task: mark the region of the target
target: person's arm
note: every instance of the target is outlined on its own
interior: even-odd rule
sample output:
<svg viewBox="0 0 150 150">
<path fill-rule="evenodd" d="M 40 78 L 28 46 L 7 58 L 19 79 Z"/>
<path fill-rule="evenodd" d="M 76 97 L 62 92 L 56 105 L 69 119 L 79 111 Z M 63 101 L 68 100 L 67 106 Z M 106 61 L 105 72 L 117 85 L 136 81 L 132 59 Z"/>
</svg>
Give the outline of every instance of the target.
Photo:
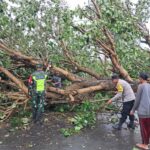
<svg viewBox="0 0 150 150">
<path fill-rule="evenodd" d="M 123 91 L 123 87 L 122 84 L 118 83 L 116 89 L 117 87 L 117 94 L 110 100 L 115 101 L 122 98 Z"/>
<path fill-rule="evenodd" d="M 115 101 L 122 98 L 122 92 L 119 92 L 110 100 Z"/>
<path fill-rule="evenodd" d="M 32 75 L 30 75 L 30 77 L 28 79 L 28 84 L 31 85 L 32 83 Z"/>
<path fill-rule="evenodd" d="M 112 102 L 122 98 L 123 90 L 123 88 L 122 84 L 118 83 L 116 87 L 117 89 L 117 94 L 107 102 L 109 103 L 107 104 L 111 104 Z"/>
<path fill-rule="evenodd" d="M 28 93 L 31 97 L 32 86 L 33 82 L 32 76 L 31 74 L 28 80 Z"/>
<path fill-rule="evenodd" d="M 134 113 L 138 108 L 140 103 L 143 90 L 143 86 L 141 85 L 139 85 L 136 96 L 136 99 L 134 105 L 132 109 L 132 113 Z"/>
</svg>

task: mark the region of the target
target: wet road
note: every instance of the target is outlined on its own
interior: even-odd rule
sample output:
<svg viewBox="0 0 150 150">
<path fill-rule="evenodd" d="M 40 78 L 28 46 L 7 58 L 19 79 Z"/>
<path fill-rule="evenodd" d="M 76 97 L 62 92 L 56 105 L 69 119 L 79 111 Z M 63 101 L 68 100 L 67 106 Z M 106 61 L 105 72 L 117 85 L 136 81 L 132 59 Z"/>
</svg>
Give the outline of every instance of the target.
<svg viewBox="0 0 150 150">
<path fill-rule="evenodd" d="M 12 133 L 8 133 L 8 131 L 6 130 L 0 130 L 0 150 L 133 150 L 135 143 L 140 142 L 140 138 L 139 129 L 137 129 L 134 132 L 129 130 L 125 128 L 121 131 L 114 131 L 111 126 L 112 125 L 102 124 L 100 120 L 96 124 L 95 128 L 91 129 L 86 129 L 79 134 L 66 138 L 61 134 L 59 130 L 63 125 L 63 124 L 62 120 L 57 120 L 50 124 L 47 124 L 41 128 L 40 126 L 34 126 L 30 129 L 26 131 L 19 131 Z"/>
</svg>

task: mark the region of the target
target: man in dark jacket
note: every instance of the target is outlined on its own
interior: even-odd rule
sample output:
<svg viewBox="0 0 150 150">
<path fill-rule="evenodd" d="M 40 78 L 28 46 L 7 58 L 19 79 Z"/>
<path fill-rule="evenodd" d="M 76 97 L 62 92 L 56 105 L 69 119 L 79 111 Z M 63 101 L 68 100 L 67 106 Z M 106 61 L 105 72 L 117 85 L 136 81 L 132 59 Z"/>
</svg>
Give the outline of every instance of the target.
<svg viewBox="0 0 150 150">
<path fill-rule="evenodd" d="M 62 88 L 62 80 L 58 73 L 56 71 L 56 75 L 53 75 L 52 79 L 51 80 L 54 86 L 54 87 L 58 88 Z"/>
</svg>

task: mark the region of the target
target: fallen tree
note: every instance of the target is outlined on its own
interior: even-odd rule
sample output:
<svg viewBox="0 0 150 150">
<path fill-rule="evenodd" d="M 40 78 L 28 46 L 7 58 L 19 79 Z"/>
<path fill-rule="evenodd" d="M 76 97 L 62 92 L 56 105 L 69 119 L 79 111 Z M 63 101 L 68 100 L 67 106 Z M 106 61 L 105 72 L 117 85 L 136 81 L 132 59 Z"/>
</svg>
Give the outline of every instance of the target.
<svg viewBox="0 0 150 150">
<path fill-rule="evenodd" d="M 75 102 L 80 102 L 85 99 L 80 99 L 80 95 L 84 95 L 98 91 L 105 90 L 112 90 L 114 86 L 112 85 L 111 81 L 107 80 L 88 79 L 84 79 L 65 70 L 54 66 L 53 65 L 51 69 L 55 72 L 59 72 L 61 75 L 65 76 L 66 79 L 71 81 L 73 83 L 69 86 L 63 88 L 65 89 L 59 89 L 54 87 L 48 86 L 46 95 L 47 101 L 50 104 L 66 102 L 70 103 Z M 13 112 L 15 109 L 17 105 L 24 105 L 25 108 L 30 98 L 28 94 L 28 88 L 21 79 L 16 77 L 13 73 L 6 69 L 1 66 L 0 67 L 0 72 L 4 73 L 7 77 L 9 81 L 3 81 L 5 80 L 0 81 L 4 84 L 7 84 L 7 86 L 11 86 L 11 92 L 9 92 L 5 91 L 1 93 L 10 100 L 11 100 L 11 104 L 7 107 L 1 107 L 0 111 L 4 113 L 5 115 L 4 120 L 8 118 Z M 7 48 L 4 44 L 0 43 L 0 49 L 4 52 L 8 54 L 13 61 L 14 62 L 19 62 L 24 63 L 25 67 L 31 67 L 31 68 L 37 64 L 42 62 L 31 57 L 29 57 L 21 53 L 11 49 Z M 13 91 L 14 84 L 18 89 L 18 92 Z M 85 71 L 91 75 L 96 76 L 90 73 L 90 74 L 87 70 Z M 42 64 L 46 65 L 47 61 Z"/>
<path fill-rule="evenodd" d="M 80 104 L 83 100 L 85 100 L 80 98 L 81 95 L 86 95 L 94 92 L 101 91 L 105 91 L 103 90 L 109 91 L 114 90 L 114 86 L 111 81 L 112 80 L 106 79 L 108 80 L 97 80 L 94 72 L 92 73 L 87 69 L 82 69 L 82 70 L 95 78 L 88 79 L 84 79 L 65 70 L 54 66 L 53 65 L 51 69 L 55 72 L 59 72 L 61 75 L 65 76 L 66 79 L 71 81 L 72 83 L 71 85 L 63 88 L 64 89 L 59 89 L 48 85 L 46 95 L 46 99 L 49 104 L 73 103 L 79 102 Z M 9 71 L 1 66 L 0 67 L 0 71 L 5 74 L 8 78 L 10 80 L 6 81 L 2 80 L 1 83 L 6 84 L 8 84 L 12 89 L 10 93 L 6 91 L 1 94 L 4 94 L 10 101 L 11 99 L 11 103 L 12 104 L 7 107 L 1 107 L 0 111 L 4 113 L 4 120 L 8 118 L 13 112 L 15 109 L 17 105 L 23 105 L 25 109 L 27 105 L 27 103 L 30 99 L 29 95 L 28 94 L 28 88 L 21 79 L 20 79 L 16 77 Z M 12 50 L 8 48 L 1 43 L 0 44 L 0 49 L 7 53 L 14 62 L 21 62 L 25 64 L 25 67 L 31 67 L 31 68 L 35 65 L 42 62 L 31 57 L 29 57 L 21 53 L 14 50 Z M 13 91 L 14 84 L 18 89 L 18 92 Z M 74 62 L 69 58 L 69 54 L 68 56 L 69 60 L 73 62 L 74 65 Z M 47 62 L 44 62 L 45 66 Z M 80 67 L 79 64 L 78 67 Z"/>
<path fill-rule="evenodd" d="M 71 103 L 76 102 L 80 103 L 86 99 L 90 99 L 88 96 L 97 92 L 114 90 L 114 86 L 109 78 L 111 73 L 118 73 L 125 79 L 130 82 L 133 82 L 132 76 L 134 75 L 129 73 L 135 73 L 132 64 L 138 60 L 141 54 L 137 55 L 137 46 L 135 40 L 139 38 L 139 32 L 145 32 L 137 26 L 136 17 L 131 14 L 125 13 L 122 9 L 122 2 L 116 1 L 107 1 L 105 6 L 102 1 L 91 0 L 91 3 L 83 9 L 78 9 L 78 11 L 73 12 L 65 8 L 63 8 L 58 5 L 57 12 L 53 11 L 51 15 L 48 10 L 52 8 L 48 5 L 49 9 L 41 1 L 38 5 L 28 4 L 21 3 L 20 6 L 23 4 L 28 6 L 31 10 L 35 7 L 37 7 L 31 16 L 20 7 L 16 9 L 15 19 L 13 21 L 8 12 L 10 11 L 3 10 L 4 24 L 1 29 L 4 31 L 0 35 L 0 48 L 2 63 L 0 66 L 0 71 L 4 77 L 0 82 L 6 89 L 1 88 L 1 95 L 5 100 L 1 102 L 0 110 L 4 115 L 4 120 L 7 119 L 21 104 L 25 109 L 30 99 L 28 93 L 27 80 L 27 76 L 35 69 L 35 65 L 39 63 L 43 64 L 45 71 L 47 68 L 48 60 L 56 57 L 55 61 L 50 70 L 53 74 L 57 73 L 68 82 L 62 89 L 55 88 L 48 83 L 47 85 L 46 98 L 49 104 Z M 81 16 L 81 23 L 75 23 L 74 18 L 76 15 L 80 18 Z M 150 39 L 145 36 L 150 34 L 143 34 L 148 45 Z M 14 26 L 14 30 L 9 30 L 12 22 Z M 24 74 L 22 74 L 22 70 L 18 73 L 19 68 L 25 70 Z M 43 17 L 39 18 L 39 14 L 43 14 Z M 46 21 L 52 18 L 50 23 Z M 105 71 L 101 71 L 102 66 Z M 137 84 L 134 84 L 136 90 Z M 28 35 L 24 35 L 26 31 Z M 8 61 L 9 65 L 5 62 Z M 138 28 L 135 31 L 134 28 Z"/>
</svg>

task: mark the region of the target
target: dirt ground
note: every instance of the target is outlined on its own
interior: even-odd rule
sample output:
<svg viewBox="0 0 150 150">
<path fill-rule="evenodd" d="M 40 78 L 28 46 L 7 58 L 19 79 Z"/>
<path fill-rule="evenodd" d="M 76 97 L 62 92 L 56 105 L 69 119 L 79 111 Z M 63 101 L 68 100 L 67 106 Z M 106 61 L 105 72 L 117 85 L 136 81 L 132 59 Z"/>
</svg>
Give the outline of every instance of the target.
<svg viewBox="0 0 150 150">
<path fill-rule="evenodd" d="M 89 128 L 85 129 L 81 132 L 80 133 L 67 138 L 63 136 L 60 132 L 60 128 L 63 128 L 67 126 L 67 119 L 68 115 L 60 114 L 56 114 L 50 113 L 46 115 L 45 114 L 46 121 L 43 126 L 39 125 L 33 125 L 29 128 L 22 130 L 18 130 L 14 132 L 10 131 L 10 127 L 2 127 L 2 125 L 1 124 L 0 133 L 0 150 L 137 150 L 134 146 L 136 143 L 141 141 L 140 136 L 139 129 L 138 127 L 135 131 L 131 131 L 127 129 L 126 124 L 122 130 L 123 131 L 114 131 L 111 124 L 106 124 L 102 123 L 102 121 L 98 119 L 96 124 L 94 128 L 93 129 Z"/>
</svg>

